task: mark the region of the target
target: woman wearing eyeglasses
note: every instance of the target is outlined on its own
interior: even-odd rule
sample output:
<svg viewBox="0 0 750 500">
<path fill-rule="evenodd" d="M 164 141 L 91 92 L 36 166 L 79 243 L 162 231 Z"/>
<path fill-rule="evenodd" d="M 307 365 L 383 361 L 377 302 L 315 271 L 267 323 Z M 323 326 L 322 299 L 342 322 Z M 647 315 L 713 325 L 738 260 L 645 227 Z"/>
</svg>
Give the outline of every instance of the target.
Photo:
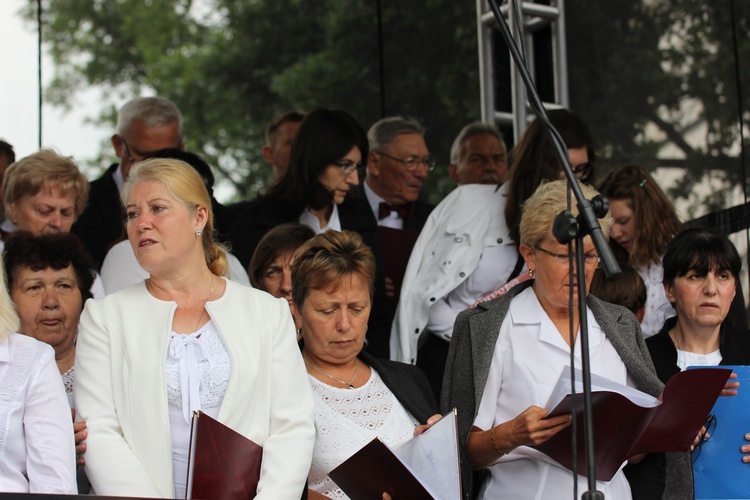
<svg viewBox="0 0 750 500">
<path fill-rule="evenodd" d="M 575 289 L 573 318 L 569 313 L 570 300 L 568 246 L 558 243 L 552 234 L 553 219 L 566 208 L 566 181 L 553 181 L 541 185 L 524 205 L 519 228 L 520 251 L 532 280 L 516 286 L 499 299 L 483 303 L 459 315 L 453 333 L 443 387 L 443 408 L 457 407 L 460 437 L 470 465 L 475 469 L 489 469 L 478 498 L 519 498 L 558 499 L 572 492 L 576 480 L 580 491 L 588 490 L 586 477 L 577 476 L 531 446 L 543 443 L 570 424 L 570 415 L 547 418 L 545 407 L 556 381 L 570 360 L 570 349 L 580 350 L 579 321 Z M 635 316 L 623 307 L 605 303 L 588 294 L 586 298 L 591 372 L 622 384 L 629 384 L 654 396 L 661 392 L 663 385 L 656 375 Z M 673 453 L 675 483 L 685 490 L 670 490 L 665 498 L 688 498 L 692 492 L 689 455 Z M 621 468 L 609 482 L 597 481 L 597 487 L 608 499 L 631 499 L 629 484 Z M 584 242 L 586 291 L 600 262 L 593 243 L 587 236 Z M 613 221 L 608 214 L 598 221 L 606 236 Z M 598 194 L 591 186 L 580 185 L 584 195 L 589 199 Z M 576 365 L 580 369 L 580 358 L 577 354 Z"/>
<path fill-rule="evenodd" d="M 229 231 L 229 238 L 236 256 L 246 269 L 262 237 L 271 229 L 285 223 L 298 222 L 311 228 L 316 234 L 330 230 L 349 230 L 359 233 L 376 256 L 378 271 L 382 269 L 380 245 L 376 225 L 362 222 L 373 218 L 370 213 L 367 219 L 357 210 L 341 210 L 340 206 L 348 195 L 351 188 L 359 184 L 359 169 L 367 157 L 369 148 L 366 133 L 351 115 L 344 111 L 320 108 L 309 113 L 300 125 L 292 145 L 288 172 L 236 217 Z M 381 271 L 377 273 L 372 318 L 369 324 L 368 336 L 387 337 L 389 325 L 385 321 L 385 284 Z M 369 211 L 369 206 L 362 204 L 361 209 Z"/>
</svg>

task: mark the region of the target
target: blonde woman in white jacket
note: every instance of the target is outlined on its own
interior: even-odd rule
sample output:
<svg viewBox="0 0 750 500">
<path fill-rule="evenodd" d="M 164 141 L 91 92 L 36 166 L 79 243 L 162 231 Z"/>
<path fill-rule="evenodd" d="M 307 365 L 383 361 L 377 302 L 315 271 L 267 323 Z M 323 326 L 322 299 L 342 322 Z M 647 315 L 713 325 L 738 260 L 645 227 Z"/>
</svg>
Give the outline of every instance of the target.
<svg viewBox="0 0 750 500">
<path fill-rule="evenodd" d="M 81 319 L 75 378 L 77 415 L 88 423 L 86 470 L 96 493 L 102 495 L 184 498 L 191 413 L 199 409 L 264 447 L 257 498 L 299 499 L 310 464 L 314 435 L 312 398 L 295 338 L 295 331 L 286 301 L 220 278 L 227 264 L 225 252 L 214 243 L 211 204 L 200 176 L 188 165 L 176 160 L 154 159 L 135 165 L 121 194 L 127 215 L 127 233 L 140 265 L 151 274 L 148 280 L 96 301 L 88 301 Z"/>
</svg>

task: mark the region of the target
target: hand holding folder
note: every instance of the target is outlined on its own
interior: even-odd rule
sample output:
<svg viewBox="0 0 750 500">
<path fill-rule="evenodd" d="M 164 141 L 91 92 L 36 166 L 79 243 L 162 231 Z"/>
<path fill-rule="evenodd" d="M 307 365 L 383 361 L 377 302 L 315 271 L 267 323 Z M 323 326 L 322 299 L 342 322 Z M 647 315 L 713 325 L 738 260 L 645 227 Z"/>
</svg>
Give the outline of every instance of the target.
<svg viewBox="0 0 750 500">
<path fill-rule="evenodd" d="M 394 499 L 427 500 L 457 500 L 461 498 L 461 490 L 458 439 L 456 414 L 455 409 L 423 433 L 393 449 L 390 448 L 377 437 L 328 474 L 351 499 L 380 500 L 385 491 Z"/>
</svg>

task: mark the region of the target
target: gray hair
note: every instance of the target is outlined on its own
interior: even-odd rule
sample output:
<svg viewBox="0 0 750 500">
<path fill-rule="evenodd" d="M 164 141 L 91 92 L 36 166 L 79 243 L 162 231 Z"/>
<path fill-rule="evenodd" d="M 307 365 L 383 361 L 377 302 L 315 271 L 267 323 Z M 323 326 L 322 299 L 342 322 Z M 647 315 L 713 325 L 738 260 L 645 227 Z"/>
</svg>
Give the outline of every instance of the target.
<svg viewBox="0 0 750 500">
<path fill-rule="evenodd" d="M 166 98 L 160 97 L 140 97 L 129 101 L 121 107 L 118 114 L 117 131 L 122 136 L 126 135 L 134 121 L 139 121 L 149 128 L 164 126 L 174 122 L 177 122 L 179 135 L 182 136 L 183 120 L 181 112 L 175 104 Z"/>
<path fill-rule="evenodd" d="M 398 135 L 407 134 L 418 134 L 423 136 L 425 132 L 424 128 L 416 119 L 409 117 L 396 116 L 381 119 L 371 126 L 367 134 L 370 151 L 376 152 L 381 151 L 389 145 Z"/>
<path fill-rule="evenodd" d="M 504 139 L 502 133 L 493 125 L 480 122 L 474 122 L 465 126 L 459 133 L 452 144 L 450 152 L 450 160 L 451 164 L 457 165 L 461 158 L 461 150 L 464 142 L 471 137 L 484 134 L 488 134 L 498 139 L 505 149 Z"/>
</svg>

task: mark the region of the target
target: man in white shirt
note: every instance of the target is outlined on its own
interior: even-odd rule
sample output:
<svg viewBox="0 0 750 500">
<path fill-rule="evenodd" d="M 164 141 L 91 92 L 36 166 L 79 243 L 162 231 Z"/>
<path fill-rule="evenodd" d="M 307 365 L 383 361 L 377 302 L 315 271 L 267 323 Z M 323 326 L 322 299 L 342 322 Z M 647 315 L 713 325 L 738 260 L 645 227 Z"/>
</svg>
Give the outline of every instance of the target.
<svg viewBox="0 0 750 500">
<path fill-rule="evenodd" d="M 493 125 L 480 122 L 474 122 L 465 126 L 458 134 L 452 145 L 450 155 L 449 175 L 454 182 L 459 185 L 468 184 L 489 184 L 496 185 L 504 183 L 508 172 L 506 147 L 501 132 Z"/>
</svg>

